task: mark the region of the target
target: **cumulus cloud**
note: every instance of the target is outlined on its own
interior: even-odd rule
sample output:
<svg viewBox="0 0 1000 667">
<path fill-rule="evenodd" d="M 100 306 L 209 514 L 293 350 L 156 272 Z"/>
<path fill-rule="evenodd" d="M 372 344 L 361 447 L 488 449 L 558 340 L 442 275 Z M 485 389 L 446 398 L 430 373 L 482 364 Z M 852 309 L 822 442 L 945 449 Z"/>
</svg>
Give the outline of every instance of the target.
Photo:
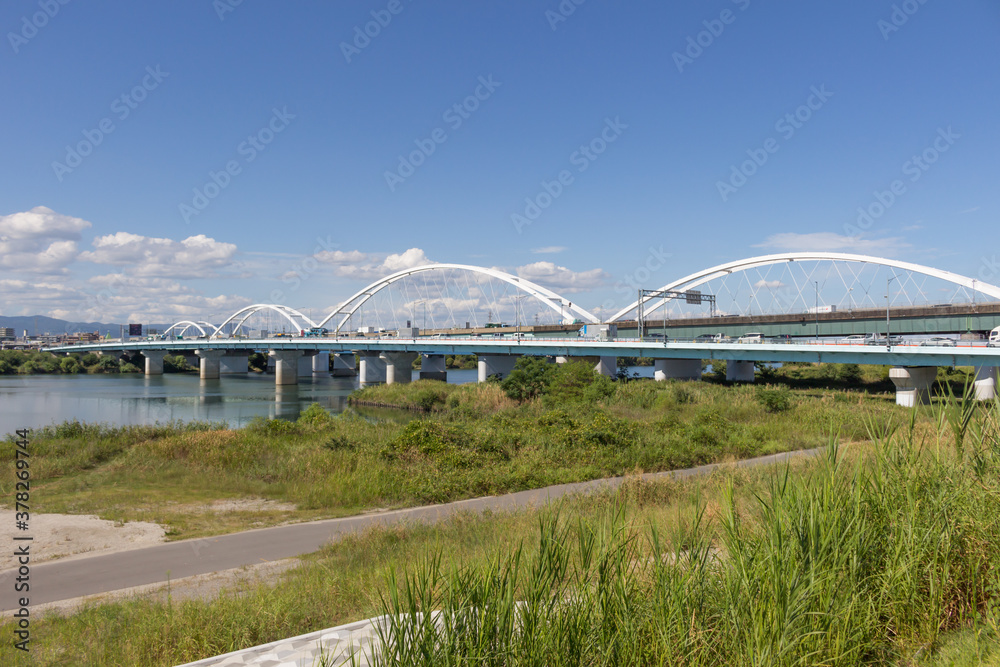
<svg viewBox="0 0 1000 667">
<path fill-rule="evenodd" d="M 92 225 L 89 221 L 60 214 L 44 206 L 39 206 L 30 210 L 0 217 L 0 268 L 24 272 L 58 274 L 66 272 L 66 266 L 78 258 L 77 243 L 81 237 L 81 232 Z"/>
<path fill-rule="evenodd" d="M 767 280 L 761 279 L 754 283 L 753 286 L 758 289 L 777 289 L 786 287 L 786 284 L 780 280 Z"/>
<path fill-rule="evenodd" d="M 584 291 L 604 286 L 611 276 L 601 268 L 579 272 L 545 261 L 540 261 L 515 268 L 515 274 L 559 293 L 568 293 Z"/>
<path fill-rule="evenodd" d="M 788 252 L 797 251 L 836 251 L 879 256 L 893 256 L 912 247 L 901 237 L 870 239 L 862 236 L 852 237 L 829 232 L 803 233 L 786 232 L 771 235 L 762 243 L 754 245 L 754 247 Z"/>
<path fill-rule="evenodd" d="M 376 280 L 397 271 L 435 263 L 428 258 L 423 250 L 418 248 L 410 248 L 404 252 L 395 254 L 383 255 L 372 253 L 365 253 L 356 250 L 348 251 L 323 251 L 314 256 L 320 261 L 333 266 L 335 275 L 347 278 L 361 280 Z"/>
<path fill-rule="evenodd" d="M 220 270 L 233 268 L 233 259 L 237 251 L 236 244 L 220 242 L 204 235 L 196 235 L 180 241 L 164 238 L 147 237 L 126 232 L 119 233 L 94 238 L 93 245 L 96 250 L 81 253 L 80 259 L 100 264 L 112 264 L 126 267 L 128 272 L 138 276 L 184 278 L 203 278 L 217 276 Z"/>
</svg>

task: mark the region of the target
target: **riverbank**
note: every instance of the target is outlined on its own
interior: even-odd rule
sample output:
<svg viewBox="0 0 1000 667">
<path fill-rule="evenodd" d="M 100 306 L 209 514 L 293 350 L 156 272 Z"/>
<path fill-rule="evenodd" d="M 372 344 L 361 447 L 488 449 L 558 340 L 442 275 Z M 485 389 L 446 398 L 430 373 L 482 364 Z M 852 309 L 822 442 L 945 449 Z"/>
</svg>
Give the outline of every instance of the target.
<svg viewBox="0 0 1000 667">
<path fill-rule="evenodd" d="M 704 562 L 678 600 L 702 589 L 724 594 L 719 557 L 733 551 L 731 516 L 737 518 L 756 562 L 779 565 L 766 595 L 788 595 L 773 585 L 802 580 L 802 554 L 767 551 L 811 543 L 810 530 L 838 549 L 856 548 L 851 525 L 883 515 L 892 522 L 864 528 L 874 535 L 898 524 L 913 535 L 947 535 L 946 543 L 902 543 L 907 560 L 890 562 L 869 544 L 858 562 L 868 572 L 894 571 L 909 588 L 905 602 L 851 579 L 828 550 L 817 563 L 852 594 L 826 600 L 862 604 L 854 593 L 874 594 L 881 614 L 901 614 L 890 637 L 863 625 L 866 654 L 853 653 L 830 664 L 886 663 L 935 645 L 943 629 L 989 629 L 996 544 L 1000 544 L 996 414 L 980 410 L 967 429 L 967 449 L 954 448 L 955 407 L 911 411 L 895 406 L 892 393 L 882 393 L 878 372 L 862 371 L 862 378 L 824 379 L 814 368 L 783 368 L 772 384 L 732 386 L 714 382 L 611 381 L 577 365 L 531 368 L 530 360 L 510 382 L 454 386 L 430 381 L 368 388 L 353 397 L 427 408 L 420 417 L 397 421 L 362 419 L 351 411 L 338 417 L 314 405 L 295 421 L 258 419 L 238 432 L 207 424 L 117 428 L 70 422 L 32 434 L 32 512 L 87 513 L 120 522 L 150 521 L 166 527 L 168 539 L 212 535 L 288 522 L 356 514 L 627 474 L 669 469 L 839 443 L 843 465 L 795 463 L 786 477 L 771 472 L 730 470 L 699 481 L 627 482 L 620 490 L 589 498 L 566 499 L 556 508 L 453 518 L 438 527 L 402 526 L 370 531 L 323 549 L 270 584 L 258 584 L 210 602 L 135 600 L 96 605 L 69 616 L 38 621 L 39 664 L 173 664 L 400 609 L 435 609 L 452 603 L 477 606 L 472 598 L 421 597 L 421 591 L 477 590 L 473 584 L 498 574 L 511 582 L 517 598 L 566 599 L 571 590 L 555 569 L 544 577 L 558 587 L 534 589 L 524 570 L 511 569 L 515 554 L 534 571 L 558 565 L 552 553 L 572 554 L 595 536 L 590 563 L 632 562 L 634 569 L 609 570 L 612 580 L 635 594 L 635 605 L 606 592 L 643 629 L 625 637 L 627 650 L 642 648 L 662 657 L 687 655 L 689 664 L 712 664 L 713 650 L 736 651 L 746 639 L 703 597 L 705 615 L 686 620 L 695 635 L 658 645 L 649 638 L 662 630 L 646 608 L 662 574 L 651 563 Z M 273 501 L 253 511 L 207 512 L 212 503 L 250 498 Z M 598 633 L 599 605 L 566 620 Z M 791 624 L 777 641 L 807 641 L 813 626 Z M 794 513 L 820 501 L 821 523 Z M 779 516 L 761 504 L 785 489 Z M 12 493 L 13 467 L 6 461 L 0 489 Z M 811 619 L 812 593 L 793 611 Z M 751 584 L 763 595 L 766 567 Z M 930 546 L 948 557 L 928 562 Z M 877 538 L 896 545 L 900 532 Z M 766 621 L 750 614 L 737 625 Z M 493 601 L 503 591 L 481 590 Z M 906 604 L 931 611 L 904 612 Z M 913 501 L 927 511 L 905 509 Z"/>
</svg>

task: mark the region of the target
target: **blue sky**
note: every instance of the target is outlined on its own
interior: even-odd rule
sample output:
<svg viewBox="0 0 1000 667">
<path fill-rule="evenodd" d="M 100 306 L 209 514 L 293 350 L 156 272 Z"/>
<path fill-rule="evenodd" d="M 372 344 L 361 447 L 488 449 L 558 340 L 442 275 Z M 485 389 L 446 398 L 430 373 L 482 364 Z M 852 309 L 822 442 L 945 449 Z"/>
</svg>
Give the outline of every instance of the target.
<svg viewBox="0 0 1000 667">
<path fill-rule="evenodd" d="M 324 310 L 383 274 L 430 260 L 504 268 L 571 296 L 591 310 L 617 310 L 634 293 L 620 286 L 653 256 L 669 255 L 644 286 L 652 288 L 711 265 L 769 252 L 829 250 L 894 257 L 985 279 L 996 270 L 1000 149 L 1000 4 L 987 0 L 856 0 L 818 3 L 715 0 L 708 2 L 389 2 L 102 2 L 9 0 L 0 7 L 0 78 L 6 131 L 0 135 L 0 315 L 44 314 L 76 320 L 163 322 L 184 314 L 218 320 L 247 303 L 274 301 Z M 895 183 L 891 204 L 874 206 Z M 858 208 L 877 213 L 858 225 Z"/>
</svg>

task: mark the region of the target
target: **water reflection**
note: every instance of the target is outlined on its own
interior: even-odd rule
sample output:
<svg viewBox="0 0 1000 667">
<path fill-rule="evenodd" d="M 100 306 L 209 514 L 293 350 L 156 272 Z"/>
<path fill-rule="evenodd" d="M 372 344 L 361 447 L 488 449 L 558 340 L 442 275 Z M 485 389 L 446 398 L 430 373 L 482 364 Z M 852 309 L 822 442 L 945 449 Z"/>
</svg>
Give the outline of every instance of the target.
<svg viewBox="0 0 1000 667">
<path fill-rule="evenodd" d="M 257 416 L 294 420 L 313 402 L 335 413 L 343 412 L 347 407 L 347 396 L 358 387 L 357 378 L 335 378 L 328 376 L 301 377 L 298 385 L 275 386 L 273 375 L 249 373 L 207 380 L 191 374 L 167 374 L 159 376 L 130 375 L 76 375 L 0 376 L 0 437 L 19 428 L 36 428 L 73 419 L 87 422 L 120 425 L 178 421 L 226 422 L 230 427 L 241 427 Z M 369 418 L 410 420 L 414 413 L 367 409 L 358 411 Z M 448 380 L 452 383 L 476 382 L 477 370 L 448 370 Z M 651 375 L 652 367 L 636 369 L 642 375 Z"/>
</svg>

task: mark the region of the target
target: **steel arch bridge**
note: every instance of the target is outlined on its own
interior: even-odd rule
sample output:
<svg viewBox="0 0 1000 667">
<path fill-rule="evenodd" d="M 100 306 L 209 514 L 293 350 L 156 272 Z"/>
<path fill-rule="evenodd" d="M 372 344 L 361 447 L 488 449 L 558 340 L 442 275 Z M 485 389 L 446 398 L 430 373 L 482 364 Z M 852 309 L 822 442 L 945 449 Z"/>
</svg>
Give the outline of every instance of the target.
<svg viewBox="0 0 1000 667">
<path fill-rule="evenodd" d="M 210 336 L 209 332 L 203 327 L 208 327 L 212 332 L 213 336 L 219 329 L 207 321 L 198 321 L 182 320 L 173 324 L 162 332 L 166 334 L 172 330 L 178 329 L 178 335 L 183 336 L 192 326 L 201 332 L 201 336 Z"/>
<path fill-rule="evenodd" d="M 253 304 L 237 311 L 224 320 L 216 329 L 213 337 L 224 335 L 224 328 L 239 318 L 232 331 L 238 331 L 250 317 L 260 312 L 269 311 L 276 313 L 291 324 L 297 330 L 318 326 L 311 319 L 294 308 L 277 304 Z"/>
<path fill-rule="evenodd" d="M 558 313 L 565 323 L 580 319 L 588 323 L 600 323 L 599 318 L 555 292 L 523 278 L 495 269 L 469 265 L 441 263 L 411 268 L 399 271 L 374 282 L 357 292 L 342 303 L 314 326 L 323 327 L 338 315 L 343 317 L 333 330 L 339 332 L 355 312 L 379 292 L 400 281 L 419 273 L 446 270 L 456 270 L 479 274 L 502 281 L 533 297 L 550 309 Z"/>
<path fill-rule="evenodd" d="M 772 265 L 811 261 L 842 262 L 878 266 L 917 274 L 942 280 L 960 287 L 1000 300 L 1000 287 L 975 279 L 924 265 L 865 255 L 829 252 L 792 252 L 759 256 L 725 263 L 694 273 L 664 285 L 655 291 L 674 291 L 681 292 L 693 290 L 715 279 L 735 273 Z M 637 310 L 640 304 L 638 299 L 608 318 L 607 322 L 618 322 L 631 312 Z M 643 305 L 652 301 L 652 307 L 647 310 L 647 314 L 662 306 L 664 301 L 655 296 L 647 296 L 642 299 Z M 801 297 L 804 285 L 797 285 Z M 897 277 L 894 272 L 893 279 Z"/>
<path fill-rule="evenodd" d="M 245 326 L 250 317 L 263 312 L 271 313 L 290 324 L 294 330 L 322 328 L 339 316 L 340 320 L 332 330 L 338 334 L 354 314 L 380 292 L 412 276 L 434 272 L 460 271 L 498 280 L 513 287 L 525 297 L 531 297 L 558 315 L 563 323 L 582 322 L 589 324 L 602 323 L 600 318 L 552 290 L 526 279 L 496 269 L 462 264 L 439 263 L 415 267 L 395 272 L 371 283 L 348 298 L 317 322 L 294 308 L 279 304 L 255 304 L 244 307 L 230 315 L 217 326 L 205 321 L 181 320 L 165 331 L 178 329 L 182 334 L 194 326 L 202 335 L 212 338 L 228 337 Z M 902 284 L 906 275 L 915 274 L 944 281 L 956 287 L 1000 301 L 1000 287 L 969 277 L 919 264 L 865 255 L 829 252 L 792 252 L 752 257 L 716 265 L 667 283 L 657 290 L 681 293 L 694 290 L 716 279 L 765 267 L 811 262 L 845 263 L 892 270 L 891 281 L 899 277 Z M 602 321 L 608 323 L 621 322 L 640 306 L 638 299 Z M 650 303 L 646 315 L 667 302 L 655 296 L 646 296 L 642 304 Z M 799 289 L 794 303 L 804 302 L 802 295 L 812 280 L 800 281 L 791 288 Z M 850 273 L 857 280 L 858 274 L 852 269 Z"/>
</svg>

